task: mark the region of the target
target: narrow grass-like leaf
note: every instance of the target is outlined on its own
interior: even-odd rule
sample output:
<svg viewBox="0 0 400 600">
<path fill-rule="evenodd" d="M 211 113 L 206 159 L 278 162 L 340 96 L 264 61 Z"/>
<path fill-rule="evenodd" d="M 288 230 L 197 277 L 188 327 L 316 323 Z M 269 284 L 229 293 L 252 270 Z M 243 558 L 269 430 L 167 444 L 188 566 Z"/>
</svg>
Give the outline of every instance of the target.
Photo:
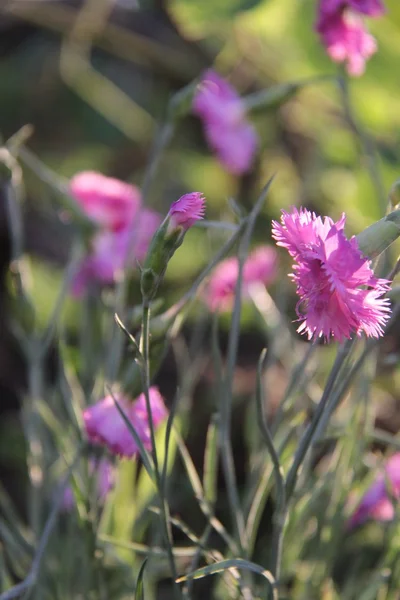
<svg viewBox="0 0 400 600">
<path fill-rule="evenodd" d="M 223 525 L 214 515 L 211 507 L 205 498 L 202 484 L 191 457 L 185 445 L 178 432 L 174 429 L 177 441 L 178 449 L 195 496 L 199 503 L 199 507 L 214 529 L 224 540 L 233 553 L 238 553 L 238 548 L 236 543 L 232 537 L 228 533 Z"/>
<path fill-rule="evenodd" d="M 259 565 L 243 559 L 227 559 L 201 568 L 184 576 L 180 577 L 177 581 L 179 583 L 192 579 L 200 579 L 212 575 L 220 573 L 228 569 L 232 569 L 232 568 L 249 570 L 260 575 L 266 579 L 270 587 L 275 591 L 276 589 L 276 582 L 272 574 Z"/>
<path fill-rule="evenodd" d="M 154 470 L 151 458 L 149 454 L 145 448 L 141 439 L 139 435 L 136 431 L 117 401 L 111 390 L 108 388 L 106 389 L 111 396 L 119 413 L 123 419 L 136 444 L 137 444 L 142 461 L 145 468 L 150 478 L 154 481 Z"/>
<path fill-rule="evenodd" d="M 288 502 L 294 491 L 299 470 L 314 440 L 315 433 L 329 403 L 336 382 L 348 355 L 350 352 L 355 340 L 348 340 L 344 345 L 339 347 L 336 358 L 329 375 L 320 401 L 310 423 L 304 433 L 301 439 L 295 454 L 292 465 L 288 473 L 285 484 L 287 501 Z"/>
<path fill-rule="evenodd" d="M 139 359 L 140 361 L 144 361 L 142 355 L 140 351 L 139 345 L 133 335 L 130 333 L 122 322 L 117 313 L 114 313 L 114 318 L 117 324 L 126 336 L 132 345 L 134 349 L 135 353 L 135 357 Z"/>
<path fill-rule="evenodd" d="M 168 464 L 170 442 L 173 423 L 176 412 L 179 396 L 179 391 L 178 389 L 176 394 L 175 394 L 173 402 L 170 408 L 166 427 L 165 436 L 165 453 L 161 477 L 161 484 L 164 491 L 165 489 Z"/>
<path fill-rule="evenodd" d="M 206 442 L 204 457 L 203 480 L 204 494 L 205 498 L 212 507 L 215 503 L 217 495 L 218 451 L 218 427 L 217 423 L 218 415 L 214 414 L 208 428 Z"/>
<path fill-rule="evenodd" d="M 134 600 L 144 600 L 144 573 L 147 561 L 147 557 L 143 562 L 140 568 L 136 582 L 135 593 L 135 595 Z"/>
<path fill-rule="evenodd" d="M 219 440 L 221 461 L 226 484 L 228 502 L 235 530 L 235 536 L 241 550 L 245 555 L 248 542 L 244 516 L 239 495 L 232 445 L 231 434 L 232 407 L 233 401 L 233 385 L 239 341 L 241 313 L 241 297 L 244 263 L 248 254 L 250 243 L 256 220 L 261 210 L 273 179 L 271 177 L 262 190 L 254 206 L 247 219 L 239 247 L 238 256 L 238 270 L 235 291 L 235 297 L 232 315 L 227 352 L 226 365 L 223 381 L 220 409 L 220 433 Z"/>
<path fill-rule="evenodd" d="M 123 541 L 107 535 L 98 535 L 98 540 L 104 544 L 108 544 L 128 550 L 140 555 L 167 558 L 167 552 L 163 548 L 156 546 L 148 546 L 144 544 Z M 197 546 L 185 546 L 179 547 L 175 546 L 173 550 L 175 557 L 189 558 L 195 555 L 197 551 Z"/>
<path fill-rule="evenodd" d="M 262 368 L 267 352 L 265 348 L 261 354 L 258 365 L 257 372 L 256 404 L 257 408 L 258 421 L 265 444 L 273 465 L 273 469 L 275 481 L 276 495 L 273 522 L 272 557 L 271 569 L 275 577 L 279 579 L 282 548 L 282 542 L 283 530 L 286 514 L 286 495 L 284 475 L 280 463 L 279 457 L 277 452 L 265 417 L 262 378 Z"/>
<path fill-rule="evenodd" d="M 272 484 L 271 477 L 273 470 L 271 462 L 269 461 L 267 457 L 257 486 L 253 495 L 250 508 L 248 512 L 248 516 L 246 525 L 249 542 L 249 555 L 251 556 L 254 547 L 259 526 L 262 516 Z M 282 451 L 287 445 L 291 437 L 293 437 L 295 433 L 295 429 L 289 429 L 285 434 L 279 446 L 278 455 L 281 456 Z"/>
</svg>

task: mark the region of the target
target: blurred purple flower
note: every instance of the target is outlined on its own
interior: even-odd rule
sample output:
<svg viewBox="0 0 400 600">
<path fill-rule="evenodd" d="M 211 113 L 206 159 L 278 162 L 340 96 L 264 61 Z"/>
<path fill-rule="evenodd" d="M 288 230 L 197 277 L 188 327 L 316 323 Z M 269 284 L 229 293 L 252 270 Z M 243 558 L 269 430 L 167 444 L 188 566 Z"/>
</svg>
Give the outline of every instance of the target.
<svg viewBox="0 0 400 600">
<path fill-rule="evenodd" d="M 112 231 L 118 231 L 130 224 L 141 203 L 140 193 L 137 187 L 126 183 L 114 178 L 107 177 L 100 173 L 92 171 L 85 171 L 76 174 L 70 181 L 70 190 L 72 195 L 81 206 L 85 213 L 103 228 Z"/>
<path fill-rule="evenodd" d="M 221 262 L 215 269 L 211 277 L 205 293 L 205 300 L 211 311 L 226 311 L 231 309 L 233 304 L 238 274 L 238 259 L 234 256 Z M 277 254 L 274 248 L 266 246 L 261 246 L 252 252 L 248 257 L 243 266 L 242 287 L 242 294 L 244 299 L 248 298 L 251 285 L 255 283 L 260 283 L 267 286 L 271 284 L 275 279 L 277 274 Z"/>
<path fill-rule="evenodd" d="M 272 234 L 279 246 L 285 247 L 297 263 L 291 276 L 297 286 L 297 293 L 300 297 L 296 310 L 301 324 L 297 331 L 307 334 L 309 339 L 316 337 L 323 337 L 327 339 L 331 336 L 340 341 L 356 333 L 359 337 L 363 331 L 367 336 L 378 337 L 383 335 L 383 328 L 389 317 L 390 309 L 389 300 L 382 297 L 389 288 L 389 281 L 375 278 L 369 262 L 360 251 L 355 237 L 348 240 L 344 234 L 345 214 L 336 224 L 328 217 L 322 218 L 307 210 L 293 208 L 291 213 L 282 211 L 281 223 L 273 221 Z"/>
<path fill-rule="evenodd" d="M 124 269 L 129 266 L 134 266 L 136 260 L 142 261 L 145 257 L 151 240 L 161 221 L 161 217 L 158 213 L 142 207 L 140 191 L 134 186 L 92 171 L 84 171 L 75 175 L 71 180 L 70 185 L 71 192 L 83 209 L 100 227 L 92 239 L 89 254 L 84 258 L 79 266 L 72 283 L 72 295 L 81 296 L 91 284 L 96 283 L 102 285 L 113 284 Z"/>
<path fill-rule="evenodd" d="M 198 192 L 193 192 L 184 195 L 176 201 L 172 203 L 168 215 L 170 218 L 170 229 L 174 229 L 181 226 L 185 231 L 191 227 L 197 221 L 203 219 L 205 211 L 205 199 L 202 193 Z"/>
<path fill-rule="evenodd" d="M 348 74 L 355 76 L 362 75 L 365 70 L 365 63 L 377 50 L 376 40 L 367 30 L 361 15 L 365 15 L 375 18 L 381 16 L 385 10 L 384 4 L 379 0 L 320 0 L 318 17 L 316 28 L 318 32 L 330 58 L 336 62 L 346 62 Z"/>
<path fill-rule="evenodd" d="M 72 294 L 77 297 L 81 296 L 91 284 L 109 285 L 114 283 L 118 278 L 118 274 L 128 267 L 134 267 L 136 260 L 143 261 L 145 257 L 151 240 L 161 221 L 160 215 L 149 209 L 142 209 L 136 214 L 133 222 L 126 228 L 116 231 L 101 231 L 95 235 L 92 241 L 90 254 L 83 259 L 76 273 L 72 283 Z"/>
<path fill-rule="evenodd" d="M 247 119 L 244 103 L 233 87 L 213 70 L 208 70 L 204 74 L 196 92 L 193 103 L 193 113 L 203 120 L 206 139 L 210 146 L 215 152 L 226 169 L 236 175 L 242 175 L 250 170 L 258 142 L 258 137 L 254 128 Z"/>
<path fill-rule="evenodd" d="M 104 458 L 97 460 L 91 457 L 89 460 L 89 472 L 90 474 L 96 482 L 97 490 L 97 495 L 99 502 L 104 503 L 107 496 L 114 486 L 115 482 L 115 478 L 114 467 L 108 459 Z M 62 510 L 69 511 L 73 509 L 75 505 L 75 497 L 71 486 L 69 485 L 65 490 L 62 502 Z"/>
<path fill-rule="evenodd" d="M 114 454 L 124 457 L 131 457 L 137 455 L 139 451 L 136 443 L 124 420 L 115 404 L 113 397 L 109 395 L 85 410 L 83 414 L 87 436 L 91 442 L 104 445 Z M 137 433 L 146 449 L 151 450 L 151 439 L 146 406 L 145 395 L 141 394 L 136 400 L 132 401 L 126 397 L 117 394 L 116 400 Z M 161 395 L 157 387 L 151 387 L 149 391 L 153 422 L 155 429 L 166 418 L 168 413 Z"/>
<path fill-rule="evenodd" d="M 391 494 L 396 500 L 400 499 L 400 453 L 396 453 L 387 461 L 383 471 L 378 474 L 374 482 L 363 496 L 360 503 L 348 522 L 348 528 L 353 528 L 363 523 L 369 519 L 381 521 L 385 521 L 392 520 L 395 515 L 395 508 L 392 501 Z M 388 493 L 387 480 L 389 484 L 389 495 Z"/>
</svg>

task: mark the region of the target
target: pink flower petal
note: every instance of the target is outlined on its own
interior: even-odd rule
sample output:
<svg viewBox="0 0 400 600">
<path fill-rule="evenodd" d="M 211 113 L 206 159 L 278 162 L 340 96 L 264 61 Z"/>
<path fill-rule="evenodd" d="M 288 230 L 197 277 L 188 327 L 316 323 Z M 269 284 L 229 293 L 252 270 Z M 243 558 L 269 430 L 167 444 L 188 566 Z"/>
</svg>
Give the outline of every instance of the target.
<svg viewBox="0 0 400 600">
<path fill-rule="evenodd" d="M 113 231 L 117 231 L 123 228 L 132 221 L 134 215 L 140 206 L 141 200 L 139 190 L 134 186 L 123 182 L 117 179 L 108 177 L 93 171 L 87 171 L 76 174 L 70 181 L 70 191 L 87 215 L 103 227 Z"/>
<path fill-rule="evenodd" d="M 381 298 L 389 288 L 389 282 L 375 277 L 368 260 L 360 253 L 355 237 L 348 241 L 343 230 L 345 219 L 344 215 L 336 224 L 329 218 L 324 219 L 304 209 L 293 208 L 291 213 L 282 211 L 281 223 L 273 221 L 272 234 L 278 245 L 285 247 L 297 263 L 293 268 L 292 278 L 297 287 L 297 293 L 300 299 L 296 308 L 301 324 L 297 331 L 307 334 L 309 339 L 320 337 L 327 339 L 331 336 L 340 341 L 355 334 L 360 335 L 364 332 L 367 336 L 378 337 L 383 335 L 383 329 L 389 317 L 390 311 L 389 299 Z"/>
<path fill-rule="evenodd" d="M 172 228 L 181 227 L 185 230 L 189 229 L 196 221 L 203 219 L 205 211 L 205 199 L 202 193 L 198 192 L 193 192 L 184 195 L 172 204 L 169 213 Z"/>
</svg>

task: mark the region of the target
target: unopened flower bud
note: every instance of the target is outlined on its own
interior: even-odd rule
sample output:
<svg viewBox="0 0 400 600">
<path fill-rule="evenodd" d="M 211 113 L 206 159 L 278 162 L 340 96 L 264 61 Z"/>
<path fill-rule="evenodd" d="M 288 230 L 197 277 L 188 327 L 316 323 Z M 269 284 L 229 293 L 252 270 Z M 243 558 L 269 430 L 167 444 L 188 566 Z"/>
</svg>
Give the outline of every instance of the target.
<svg viewBox="0 0 400 600">
<path fill-rule="evenodd" d="M 186 194 L 172 204 L 168 216 L 170 218 L 168 230 L 171 231 L 181 226 L 185 232 L 199 220 L 200 220 L 204 217 L 205 209 L 205 200 L 203 195 L 199 192 L 194 192 Z"/>
<path fill-rule="evenodd" d="M 169 213 L 155 234 L 152 241 L 143 267 L 141 279 L 141 288 L 143 299 L 147 302 L 153 299 L 162 280 L 169 261 L 178 247 L 182 244 L 185 233 L 195 222 L 203 218 L 205 209 L 205 200 L 203 195 L 198 192 L 194 192 L 185 195 L 171 205 Z"/>
</svg>

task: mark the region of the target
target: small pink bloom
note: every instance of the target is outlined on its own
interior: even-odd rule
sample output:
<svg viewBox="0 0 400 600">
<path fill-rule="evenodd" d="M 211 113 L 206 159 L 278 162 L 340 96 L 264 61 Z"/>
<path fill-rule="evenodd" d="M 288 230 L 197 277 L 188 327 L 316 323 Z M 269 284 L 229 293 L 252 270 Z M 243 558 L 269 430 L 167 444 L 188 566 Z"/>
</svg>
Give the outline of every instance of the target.
<svg viewBox="0 0 400 600">
<path fill-rule="evenodd" d="M 206 139 L 211 147 L 217 154 L 222 164 L 232 173 L 240 175 L 248 171 L 251 167 L 258 142 L 258 137 L 252 125 L 248 122 L 244 103 L 233 87 L 213 70 L 207 70 L 203 76 L 193 102 L 193 112 L 202 119 L 204 126 Z"/>
<path fill-rule="evenodd" d="M 216 268 L 213 273 L 206 290 L 205 300 L 211 311 L 219 310 L 223 312 L 232 308 L 238 275 L 238 261 L 236 257 L 231 257 L 221 262 Z M 251 285 L 255 283 L 261 283 L 267 286 L 271 284 L 276 277 L 277 271 L 277 254 L 273 247 L 261 246 L 251 253 L 248 257 L 243 266 L 242 288 L 242 294 L 244 299 L 248 298 Z"/>
<path fill-rule="evenodd" d="M 205 199 L 202 193 L 198 192 L 193 192 L 184 195 L 172 204 L 168 214 L 170 218 L 170 228 L 174 229 L 181 226 L 185 230 L 189 229 L 197 221 L 203 219 L 205 211 Z"/>
<path fill-rule="evenodd" d="M 123 228 L 131 222 L 140 205 L 141 200 L 139 190 L 134 186 L 123 182 L 117 179 L 108 177 L 93 171 L 86 171 L 77 174 L 70 180 L 70 189 L 71 193 L 81 206 L 88 216 L 104 228 L 113 231 L 117 231 Z"/>
<path fill-rule="evenodd" d="M 368 33 L 362 19 L 349 11 L 333 15 L 323 19 L 318 28 L 323 43 L 330 58 L 336 62 L 347 62 L 347 70 L 350 75 L 359 76 L 363 74 L 365 70 L 365 62 L 377 51 L 377 45 L 373 36 Z"/>
<path fill-rule="evenodd" d="M 135 216 L 129 227 L 116 231 L 105 231 L 97 233 L 92 242 L 91 254 L 83 259 L 72 282 L 72 294 L 77 297 L 81 296 L 91 284 L 110 285 L 116 281 L 119 273 L 129 266 L 136 267 L 136 260 L 140 261 L 144 260 L 151 240 L 161 221 L 160 215 L 149 209 L 142 209 Z"/>
<path fill-rule="evenodd" d="M 89 458 L 89 472 L 95 481 L 96 483 L 97 495 L 99 502 L 104 503 L 105 500 L 109 492 L 113 489 L 115 482 L 115 477 L 114 468 L 111 462 L 105 458 L 96 461 L 94 458 Z M 62 510 L 69 511 L 73 509 L 75 505 L 75 499 L 72 487 L 69 485 L 65 490 L 62 502 Z"/>
<path fill-rule="evenodd" d="M 347 70 L 350 75 L 359 76 L 365 71 L 365 62 L 377 51 L 377 45 L 373 36 L 369 34 L 361 16 L 365 15 L 374 18 L 380 17 L 385 11 L 385 6 L 381 0 L 319 0 L 319 12 L 316 27 L 329 56 L 336 62 L 347 62 Z"/>
<path fill-rule="evenodd" d="M 83 414 L 87 436 L 91 442 L 105 445 L 113 453 L 122 457 L 131 457 L 138 454 L 138 447 L 124 420 L 118 410 L 112 396 L 106 396 L 104 399 L 86 409 Z M 145 395 L 141 394 L 136 400 L 132 401 L 121 395 L 116 396 L 117 401 L 140 438 L 145 448 L 151 450 L 151 443 L 150 430 L 146 406 Z M 158 388 L 152 386 L 149 391 L 153 422 L 155 429 L 167 416 L 167 410 Z"/>
<path fill-rule="evenodd" d="M 396 500 L 400 499 L 400 453 L 395 453 L 387 462 L 382 472 L 378 474 L 374 482 L 363 496 L 359 505 L 349 520 L 348 527 L 352 528 L 361 524 L 369 519 L 381 521 L 388 521 L 393 519 L 395 515 L 395 509 L 390 495 L 388 495 L 386 480 L 388 481 L 390 493 Z"/>
<path fill-rule="evenodd" d="M 383 328 L 389 317 L 390 309 L 389 300 L 381 297 L 389 290 L 389 281 L 375 278 L 368 259 L 364 257 L 360 251 L 355 236 L 349 240 L 344 235 L 345 214 L 336 224 L 328 217 L 322 218 L 302 208 L 299 211 L 294 207 L 291 213 L 282 211 L 281 223 L 273 221 L 272 234 L 279 246 L 285 247 L 297 263 L 291 276 L 297 286 L 297 293 L 300 297 L 296 310 L 301 324 L 297 331 L 307 334 L 309 339 L 316 337 L 333 337 L 339 341 L 350 337 L 355 332 L 359 337 L 363 331 L 367 336 L 378 337 L 383 335 Z"/>
</svg>

